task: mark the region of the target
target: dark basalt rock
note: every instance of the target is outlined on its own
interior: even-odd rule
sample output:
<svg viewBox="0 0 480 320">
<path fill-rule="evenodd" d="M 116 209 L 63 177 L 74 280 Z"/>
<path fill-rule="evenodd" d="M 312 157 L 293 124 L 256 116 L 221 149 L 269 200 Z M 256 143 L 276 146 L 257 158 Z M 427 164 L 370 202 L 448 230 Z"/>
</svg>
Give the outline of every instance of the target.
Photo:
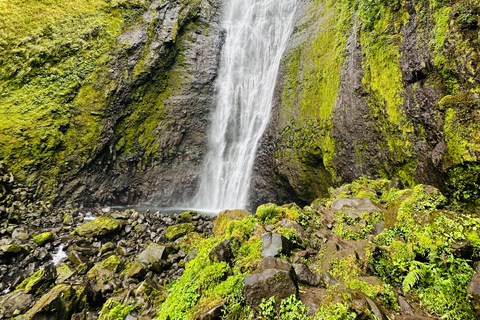
<svg viewBox="0 0 480 320">
<path fill-rule="evenodd" d="M 209 254 L 209 257 L 212 262 L 222 262 L 222 261 L 226 262 L 230 265 L 233 261 L 234 257 L 231 246 L 234 242 L 236 238 L 231 238 L 223 241 L 211 250 Z"/>
<path fill-rule="evenodd" d="M 476 273 L 468 285 L 467 289 L 467 293 L 470 295 L 471 299 L 472 306 L 478 318 L 479 317 L 480 319 L 480 264 L 477 268 Z"/>
<path fill-rule="evenodd" d="M 289 254 L 292 248 L 292 246 L 289 240 L 280 234 L 276 233 L 271 233 L 269 232 L 262 235 L 261 238 L 263 245 L 262 258 L 271 257 L 277 257 L 280 253 Z"/>
<path fill-rule="evenodd" d="M 313 286 L 318 286 L 322 285 L 322 279 L 320 275 L 311 271 L 304 263 L 294 263 L 293 266 L 298 282 L 306 285 Z"/>
<path fill-rule="evenodd" d="M 245 277 L 244 280 L 245 287 L 244 292 L 247 302 L 251 304 L 255 311 L 259 311 L 259 305 L 262 301 L 262 299 L 268 299 L 274 295 L 277 308 L 279 307 L 281 300 L 285 299 L 293 295 L 298 295 L 298 287 L 296 283 L 293 267 L 287 262 L 273 257 L 268 257 L 263 260 L 257 273 Z"/>
</svg>

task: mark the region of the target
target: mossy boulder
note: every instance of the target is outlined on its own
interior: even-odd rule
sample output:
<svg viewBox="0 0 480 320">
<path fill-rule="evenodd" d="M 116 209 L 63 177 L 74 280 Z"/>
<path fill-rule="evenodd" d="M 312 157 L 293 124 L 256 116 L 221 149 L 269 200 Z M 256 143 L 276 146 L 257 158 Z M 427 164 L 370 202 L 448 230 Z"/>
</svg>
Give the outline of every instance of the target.
<svg viewBox="0 0 480 320">
<path fill-rule="evenodd" d="M 219 214 L 214 223 L 213 228 L 212 230 L 215 235 L 220 235 L 224 233 L 229 221 L 236 220 L 242 220 L 247 217 L 253 214 L 245 210 L 238 209 L 236 210 L 225 210 L 219 213 Z"/>
<path fill-rule="evenodd" d="M 191 222 L 193 218 L 192 215 L 196 213 L 193 211 L 187 211 L 180 214 L 180 218 L 183 223 L 187 223 Z"/>
<path fill-rule="evenodd" d="M 194 231 L 195 229 L 194 225 L 190 223 L 181 223 L 183 224 L 179 224 L 168 227 L 166 231 L 165 236 L 168 241 L 174 241 Z"/>
<path fill-rule="evenodd" d="M 33 237 L 33 241 L 39 246 L 43 246 L 44 244 L 48 242 L 53 241 L 53 236 L 51 232 L 45 232 Z"/>
<path fill-rule="evenodd" d="M 138 256 L 138 261 L 147 268 L 157 272 L 161 272 L 165 266 L 169 255 L 177 250 L 171 246 L 162 246 L 154 243 L 150 243 Z"/>
<path fill-rule="evenodd" d="M 8 244 L 10 245 L 6 245 L 0 246 L 0 251 L 4 253 L 18 253 L 22 251 L 22 247 L 18 246 L 20 245 L 12 244 Z"/>
<path fill-rule="evenodd" d="M 31 276 L 23 281 L 20 285 L 18 285 L 16 289 L 23 289 L 25 293 L 29 294 L 37 294 L 41 293 L 47 289 L 52 286 L 57 276 L 56 269 L 52 266 L 54 265 L 50 265 L 45 268 L 41 269 L 37 271 Z"/>
<path fill-rule="evenodd" d="M 111 271 L 116 272 L 118 271 L 121 265 L 121 261 L 120 260 L 116 255 L 112 255 L 105 260 L 100 263 L 102 266 Z"/>
<path fill-rule="evenodd" d="M 85 295 L 85 288 L 81 286 L 75 286 L 63 284 L 60 284 L 41 297 L 37 302 L 25 315 L 25 319 L 51 319 L 64 320 L 69 319 L 73 313 L 80 305 Z"/>
<path fill-rule="evenodd" d="M 87 238 L 104 236 L 110 234 L 115 233 L 119 231 L 121 227 L 121 223 L 117 220 L 104 216 L 102 216 L 86 223 L 75 229 L 72 234 L 74 235 L 78 235 L 82 237 L 87 237 Z"/>
</svg>

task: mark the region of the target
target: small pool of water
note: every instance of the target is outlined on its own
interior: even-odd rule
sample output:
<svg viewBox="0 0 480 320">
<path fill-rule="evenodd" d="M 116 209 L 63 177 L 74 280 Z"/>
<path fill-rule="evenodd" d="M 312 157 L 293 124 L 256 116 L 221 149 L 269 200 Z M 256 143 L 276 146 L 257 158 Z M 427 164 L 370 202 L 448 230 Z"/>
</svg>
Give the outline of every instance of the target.
<svg viewBox="0 0 480 320">
<path fill-rule="evenodd" d="M 141 213 L 148 212 L 146 211 L 155 213 L 158 212 L 161 214 L 169 215 L 178 214 L 182 213 L 186 211 L 194 211 L 200 214 L 202 214 L 214 216 L 218 215 L 219 211 L 217 210 L 212 210 L 200 209 L 190 208 L 168 207 L 169 208 L 152 206 L 142 205 L 136 205 L 132 206 L 114 206 L 110 209 L 117 210 L 126 210 L 133 209 Z"/>
</svg>

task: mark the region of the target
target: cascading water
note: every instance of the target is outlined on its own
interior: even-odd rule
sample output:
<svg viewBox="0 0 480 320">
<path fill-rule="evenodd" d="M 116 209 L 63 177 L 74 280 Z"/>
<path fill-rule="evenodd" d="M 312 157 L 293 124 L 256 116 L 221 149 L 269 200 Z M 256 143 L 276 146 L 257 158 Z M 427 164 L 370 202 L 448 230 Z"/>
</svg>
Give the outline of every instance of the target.
<svg viewBox="0 0 480 320">
<path fill-rule="evenodd" d="M 279 66 L 293 28 L 293 19 L 297 0 L 226 0 L 224 23 L 227 34 L 222 53 L 217 86 L 217 105 L 212 117 L 208 143 L 208 150 L 198 192 L 194 199 L 193 207 L 214 210 L 245 208 L 247 200 L 252 169 L 259 140 L 264 132 L 270 118 L 274 89 Z"/>
</svg>

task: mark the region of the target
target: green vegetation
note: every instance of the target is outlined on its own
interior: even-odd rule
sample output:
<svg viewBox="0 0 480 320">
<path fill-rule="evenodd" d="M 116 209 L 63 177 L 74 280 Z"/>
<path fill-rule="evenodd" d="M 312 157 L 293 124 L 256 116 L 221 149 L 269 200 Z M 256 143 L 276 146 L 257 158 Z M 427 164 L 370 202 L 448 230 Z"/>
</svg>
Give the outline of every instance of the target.
<svg viewBox="0 0 480 320">
<path fill-rule="evenodd" d="M 1 0 L 0 5 L 0 47 L 3 53 L 0 58 L 0 153 L 0 159 L 6 162 L 20 179 L 41 179 L 46 184 L 43 191 L 49 194 L 56 186 L 59 180 L 75 173 L 90 160 L 95 151 L 97 139 L 101 129 L 101 118 L 110 83 L 104 75 L 107 67 L 108 55 L 112 50 L 117 37 L 146 8 L 143 0 L 109 1 L 101 0 L 85 1 L 39 1 Z"/>
</svg>

